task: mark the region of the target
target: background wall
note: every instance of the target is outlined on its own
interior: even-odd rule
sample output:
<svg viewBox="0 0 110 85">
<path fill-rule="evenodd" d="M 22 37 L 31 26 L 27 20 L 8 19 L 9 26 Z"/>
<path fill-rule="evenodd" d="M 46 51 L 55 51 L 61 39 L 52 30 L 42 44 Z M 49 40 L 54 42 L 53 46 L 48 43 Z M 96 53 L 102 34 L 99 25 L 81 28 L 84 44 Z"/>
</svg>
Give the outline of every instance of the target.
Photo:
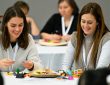
<svg viewBox="0 0 110 85">
<path fill-rule="evenodd" d="M 30 10 L 29 15 L 33 17 L 37 23 L 40 29 L 42 29 L 42 28 L 46 22 L 50 17 L 51 15 L 57 12 L 57 4 L 58 0 L 22 0 L 25 1 L 29 4 L 30 8 Z M 89 2 L 94 2 L 92 1 L 96 2 L 101 5 L 103 12 L 105 20 L 106 23 L 109 29 L 110 29 L 110 11 L 108 10 L 110 6 L 109 7 L 110 3 L 110 0 L 75 0 L 79 7 L 80 10 L 85 4 L 87 4 Z M 9 6 L 13 5 L 13 3 L 14 3 L 18 0 L 0 0 L 0 15 L 3 15 L 5 11 Z"/>
</svg>

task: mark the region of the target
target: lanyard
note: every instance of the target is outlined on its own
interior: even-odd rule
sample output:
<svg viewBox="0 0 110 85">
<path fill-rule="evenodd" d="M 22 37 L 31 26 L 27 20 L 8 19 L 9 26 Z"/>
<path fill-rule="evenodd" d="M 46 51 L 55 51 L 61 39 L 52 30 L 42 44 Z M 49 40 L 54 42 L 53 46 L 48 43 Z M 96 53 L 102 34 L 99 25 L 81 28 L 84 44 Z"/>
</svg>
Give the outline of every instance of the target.
<svg viewBox="0 0 110 85">
<path fill-rule="evenodd" d="M 16 43 L 14 51 L 12 48 L 13 53 L 12 56 L 13 54 L 12 58 L 13 56 L 12 60 L 15 61 L 16 56 L 18 49 L 18 43 Z M 8 59 L 9 57 L 10 59 L 9 50 L 7 50 L 8 55 Z M 13 67 L 13 66 L 12 64 L 12 69 L 10 67 L 9 70 L 12 71 Z"/>
<path fill-rule="evenodd" d="M 70 19 L 69 25 L 66 31 L 65 27 L 64 18 L 64 17 L 61 18 L 62 22 L 62 33 L 63 35 L 67 35 L 69 31 L 72 24 L 72 23 L 74 16 L 71 16 L 71 21 Z"/>
<path fill-rule="evenodd" d="M 87 61 L 86 58 L 86 53 L 85 48 L 83 43 L 83 51 L 82 49 L 83 53 L 83 58 L 86 69 L 87 67 L 88 66 L 91 55 L 92 50 L 93 46 L 93 43 L 92 45 L 87 56 Z"/>
</svg>

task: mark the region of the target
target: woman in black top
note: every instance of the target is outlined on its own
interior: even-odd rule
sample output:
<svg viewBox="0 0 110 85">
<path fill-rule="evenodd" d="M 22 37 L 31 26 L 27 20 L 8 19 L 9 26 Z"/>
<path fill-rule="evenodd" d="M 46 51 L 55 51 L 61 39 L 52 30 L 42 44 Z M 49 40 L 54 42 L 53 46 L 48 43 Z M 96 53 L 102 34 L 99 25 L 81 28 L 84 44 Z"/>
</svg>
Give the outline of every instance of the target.
<svg viewBox="0 0 110 85">
<path fill-rule="evenodd" d="M 66 41 L 70 40 L 71 35 L 73 31 L 76 31 L 76 28 L 78 16 L 78 9 L 76 3 L 75 4 L 74 0 L 59 0 L 58 3 L 58 7 L 59 13 L 54 14 L 48 21 L 42 30 L 41 33 L 42 38 L 48 40 L 56 40 L 58 41 L 62 39 Z"/>
</svg>

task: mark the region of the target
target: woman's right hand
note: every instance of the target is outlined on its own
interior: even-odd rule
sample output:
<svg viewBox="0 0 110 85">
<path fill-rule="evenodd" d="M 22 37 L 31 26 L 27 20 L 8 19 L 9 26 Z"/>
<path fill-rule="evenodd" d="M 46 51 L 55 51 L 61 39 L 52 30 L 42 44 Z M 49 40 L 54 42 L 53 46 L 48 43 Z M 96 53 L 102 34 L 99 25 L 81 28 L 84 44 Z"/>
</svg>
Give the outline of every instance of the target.
<svg viewBox="0 0 110 85">
<path fill-rule="evenodd" d="M 52 34 L 52 36 L 51 40 L 55 40 L 60 41 L 62 37 L 61 36 L 61 35 L 56 34 Z"/>
<path fill-rule="evenodd" d="M 41 35 L 43 39 L 48 41 L 49 40 L 56 41 L 60 42 L 62 38 L 62 36 L 57 34 L 51 34 L 45 33 L 41 33 Z"/>
<path fill-rule="evenodd" d="M 13 64 L 15 62 L 13 60 L 5 58 L 6 59 L 0 59 L 0 68 L 7 68 Z"/>
</svg>

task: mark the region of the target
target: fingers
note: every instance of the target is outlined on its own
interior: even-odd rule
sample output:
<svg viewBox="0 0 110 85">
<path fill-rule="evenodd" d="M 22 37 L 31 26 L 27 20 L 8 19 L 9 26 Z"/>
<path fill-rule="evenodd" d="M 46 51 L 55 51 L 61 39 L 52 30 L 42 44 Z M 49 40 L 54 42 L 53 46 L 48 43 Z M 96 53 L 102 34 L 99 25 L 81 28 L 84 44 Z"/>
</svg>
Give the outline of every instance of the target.
<svg viewBox="0 0 110 85">
<path fill-rule="evenodd" d="M 14 61 L 10 59 L 6 59 L 6 61 L 3 61 L 10 64 L 12 64 L 16 61 Z"/>
<path fill-rule="evenodd" d="M 33 66 L 33 62 L 29 60 L 28 61 L 24 61 L 23 64 L 24 67 L 28 69 L 31 69 Z"/>
<path fill-rule="evenodd" d="M 57 40 L 61 40 L 61 35 L 54 34 L 53 37 L 53 39 Z"/>
<path fill-rule="evenodd" d="M 14 65 L 14 61 L 10 59 L 3 59 L 1 60 L 0 61 L 1 67 L 6 68 L 12 65 L 13 63 Z"/>
<path fill-rule="evenodd" d="M 62 40 L 67 41 L 69 41 L 71 37 L 70 35 L 65 35 L 67 36 L 62 36 Z"/>
</svg>

